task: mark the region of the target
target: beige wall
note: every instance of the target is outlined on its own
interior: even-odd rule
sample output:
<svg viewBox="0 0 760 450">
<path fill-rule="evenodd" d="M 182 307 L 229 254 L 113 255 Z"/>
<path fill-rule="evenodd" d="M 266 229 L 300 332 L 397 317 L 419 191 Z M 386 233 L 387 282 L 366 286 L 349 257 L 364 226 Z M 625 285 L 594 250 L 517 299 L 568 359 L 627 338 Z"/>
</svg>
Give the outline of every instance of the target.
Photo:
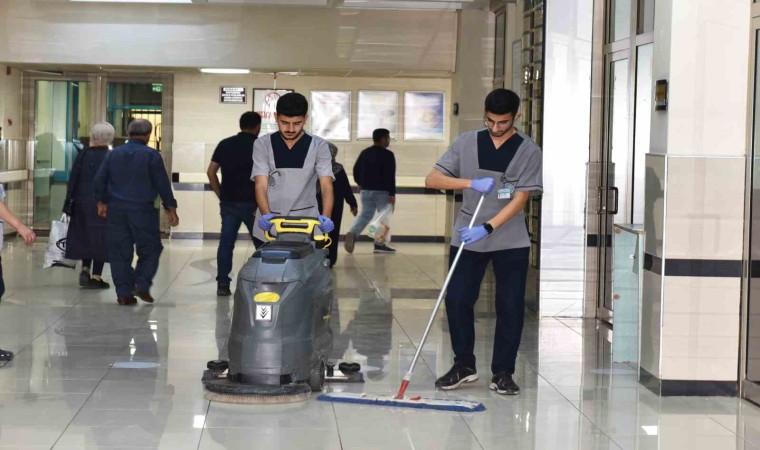
<svg viewBox="0 0 760 450">
<path fill-rule="evenodd" d="M 11 74 L 7 75 L 7 67 L 0 64 L 0 127 L 2 127 L 2 139 L 14 140 L 22 138 L 21 115 L 22 96 L 21 81 L 21 71 L 17 69 L 11 69 Z M 7 124 L 9 119 L 12 121 L 12 125 Z"/>
<path fill-rule="evenodd" d="M 315 76 L 285 76 L 279 75 L 276 87 L 293 89 L 309 98 L 311 90 L 335 90 L 352 91 L 352 140 L 348 142 L 334 142 L 339 148 L 338 161 L 344 164 L 351 180 L 351 169 L 361 150 L 371 145 L 371 140 L 355 140 L 358 90 L 394 90 L 399 92 L 399 137 L 390 145 L 397 159 L 397 184 L 401 187 L 423 187 L 425 176 L 438 158 L 448 148 L 452 97 L 452 83 L 451 79 L 371 78 Z M 218 141 L 238 132 L 238 117 L 252 107 L 252 88 L 273 88 L 272 75 L 223 76 L 184 72 L 175 74 L 175 134 L 172 157 L 172 172 L 181 172 L 181 182 L 206 182 L 205 171 Z M 444 140 L 439 142 L 408 142 L 403 140 L 403 92 L 409 90 L 424 90 L 441 91 L 445 93 L 444 128 Z M 401 194 L 398 199 L 398 206 L 394 219 L 393 231 L 397 235 L 430 236 L 444 236 L 443 196 L 416 194 Z M 218 205 L 212 192 L 179 192 L 180 207 L 192 204 L 193 211 L 190 216 L 185 215 L 177 232 L 219 232 Z M 220 85 L 248 87 L 249 100 L 247 105 L 219 104 L 219 89 Z M 343 228 L 345 233 L 353 219 L 346 212 Z M 203 204 L 203 214 L 196 214 L 198 207 Z"/>
</svg>

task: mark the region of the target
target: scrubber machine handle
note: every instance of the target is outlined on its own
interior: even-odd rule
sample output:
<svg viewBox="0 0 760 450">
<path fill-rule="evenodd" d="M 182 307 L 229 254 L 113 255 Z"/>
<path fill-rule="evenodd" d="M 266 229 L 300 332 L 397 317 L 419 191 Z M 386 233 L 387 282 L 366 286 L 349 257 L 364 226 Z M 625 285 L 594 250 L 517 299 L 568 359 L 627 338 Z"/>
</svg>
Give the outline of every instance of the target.
<svg viewBox="0 0 760 450">
<path fill-rule="evenodd" d="M 293 217 L 283 216 L 273 218 L 269 221 L 273 224 L 273 228 L 276 232 L 276 236 L 272 236 L 269 231 L 265 231 L 265 236 L 268 241 L 272 241 L 276 239 L 278 235 L 291 233 L 298 234 L 306 234 L 314 241 L 322 244 L 322 248 L 326 248 L 330 246 L 332 242 L 328 234 L 315 235 L 315 230 L 319 228 L 320 223 L 318 219 L 310 217 Z"/>
</svg>

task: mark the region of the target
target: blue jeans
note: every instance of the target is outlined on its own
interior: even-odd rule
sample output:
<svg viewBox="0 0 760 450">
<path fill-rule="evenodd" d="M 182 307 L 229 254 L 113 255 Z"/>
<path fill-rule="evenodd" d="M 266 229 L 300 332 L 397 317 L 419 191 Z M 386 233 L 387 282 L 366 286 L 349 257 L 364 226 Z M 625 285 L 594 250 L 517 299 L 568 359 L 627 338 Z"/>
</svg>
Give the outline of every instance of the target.
<svg viewBox="0 0 760 450">
<path fill-rule="evenodd" d="M 493 349 L 492 374 L 513 374 L 524 322 L 525 292 L 530 248 L 522 248 L 485 252 L 463 251 L 449 284 L 445 301 L 452 347 L 455 355 L 455 361 L 474 368 L 476 363 L 474 352 L 475 337 L 474 322 L 474 305 L 478 299 L 482 280 L 489 261 L 492 261 L 495 278 L 495 287 L 496 325 Z M 450 265 L 459 248 L 452 246 L 450 250 Z"/>
<path fill-rule="evenodd" d="M 388 199 L 389 195 L 388 191 L 384 191 L 362 190 L 360 194 L 361 202 L 361 210 L 359 214 L 356 218 L 350 232 L 357 236 L 361 234 L 366 226 L 367 226 L 374 216 L 376 212 L 381 210 L 389 203 Z"/>
<path fill-rule="evenodd" d="M 222 201 L 220 204 L 220 213 L 222 220 L 221 234 L 217 254 L 217 260 L 218 272 L 216 280 L 219 285 L 229 285 L 231 281 L 230 274 L 232 270 L 233 253 L 236 241 L 241 224 L 245 224 L 251 236 L 253 235 L 254 217 L 256 206 L 254 203 L 249 203 Z"/>
</svg>

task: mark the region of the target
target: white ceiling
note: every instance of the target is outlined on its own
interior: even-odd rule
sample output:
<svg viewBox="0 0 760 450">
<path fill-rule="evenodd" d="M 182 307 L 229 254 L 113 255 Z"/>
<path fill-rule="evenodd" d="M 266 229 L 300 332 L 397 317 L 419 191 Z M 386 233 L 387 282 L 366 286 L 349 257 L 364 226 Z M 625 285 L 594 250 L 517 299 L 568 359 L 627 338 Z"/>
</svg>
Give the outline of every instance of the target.
<svg viewBox="0 0 760 450">
<path fill-rule="evenodd" d="M 182 3 L 205 4 L 241 4 L 283 6 L 319 6 L 343 8 L 400 10 L 457 10 L 465 8 L 475 8 L 479 9 L 488 7 L 489 0 L 67 0 L 77 2 L 108 2 L 131 3 Z"/>
</svg>

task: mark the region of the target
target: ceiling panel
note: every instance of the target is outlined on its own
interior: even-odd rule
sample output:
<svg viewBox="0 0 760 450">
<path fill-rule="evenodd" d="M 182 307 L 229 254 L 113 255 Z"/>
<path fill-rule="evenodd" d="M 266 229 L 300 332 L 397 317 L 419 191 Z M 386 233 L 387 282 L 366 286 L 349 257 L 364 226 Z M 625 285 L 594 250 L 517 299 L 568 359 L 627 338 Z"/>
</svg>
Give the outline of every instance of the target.
<svg viewBox="0 0 760 450">
<path fill-rule="evenodd" d="M 143 3 L 181 3 L 204 4 L 240 4 L 282 6 L 324 6 L 344 8 L 367 9 L 414 10 L 458 10 L 464 7 L 484 8 L 488 6 L 488 0 L 43 0 L 59 2 L 63 1 L 80 2 Z"/>
</svg>

